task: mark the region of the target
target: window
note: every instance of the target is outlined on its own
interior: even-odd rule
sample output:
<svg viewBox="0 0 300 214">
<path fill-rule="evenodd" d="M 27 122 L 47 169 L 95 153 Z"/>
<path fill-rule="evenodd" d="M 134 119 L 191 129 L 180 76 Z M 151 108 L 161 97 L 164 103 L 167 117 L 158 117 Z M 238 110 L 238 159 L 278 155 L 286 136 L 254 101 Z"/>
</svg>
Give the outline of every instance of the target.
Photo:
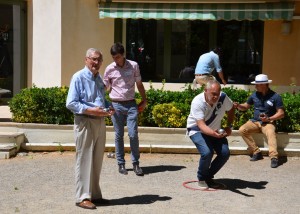
<svg viewBox="0 0 300 214">
<path fill-rule="evenodd" d="M 5 1 L 0 4 L 0 88 L 2 88 L 10 91 L 12 93 L 6 93 L 1 95 L 1 98 L 11 98 L 15 94 L 19 92 L 26 84 L 26 77 L 25 73 L 26 65 L 26 55 L 25 50 L 26 39 L 25 35 L 26 31 L 25 29 L 26 25 L 26 1 Z"/>
<path fill-rule="evenodd" d="M 263 21 L 217 21 L 163 20 L 128 19 L 126 23 L 126 42 L 127 58 L 139 62 L 141 73 L 143 81 L 161 82 L 163 78 L 168 82 L 182 82 L 180 83 L 192 82 L 194 78 L 194 69 L 200 55 L 209 51 L 216 46 L 220 46 L 223 50 L 221 61 L 224 73 L 229 83 L 236 84 L 249 84 L 257 73 L 261 73 L 261 69 L 263 40 Z"/>
<path fill-rule="evenodd" d="M 0 59 L 0 88 L 3 88 L 12 91 L 13 85 L 12 87 L 13 75 L 13 52 L 12 54 L 13 46 L 12 40 L 13 14 L 13 7 L 10 5 L 0 5 Z"/>
</svg>

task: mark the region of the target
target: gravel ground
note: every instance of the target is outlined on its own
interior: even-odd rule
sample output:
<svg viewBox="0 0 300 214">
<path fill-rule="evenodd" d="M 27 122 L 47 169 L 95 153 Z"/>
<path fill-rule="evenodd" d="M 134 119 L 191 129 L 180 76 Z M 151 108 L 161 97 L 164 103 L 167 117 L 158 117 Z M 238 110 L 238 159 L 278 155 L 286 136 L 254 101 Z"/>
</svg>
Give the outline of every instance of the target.
<svg viewBox="0 0 300 214">
<path fill-rule="evenodd" d="M 241 213 L 245 214 L 262 213 L 278 213 L 296 214 L 300 213 L 300 190 L 299 186 L 300 176 L 300 157 L 290 157 L 281 159 L 282 165 L 275 169 L 270 168 L 270 161 L 268 157 L 258 162 L 250 162 L 248 156 L 231 156 L 227 163 L 216 176 L 217 180 L 222 182 L 228 186 L 227 190 L 207 191 L 192 190 L 183 186 L 183 182 L 196 180 L 196 173 L 199 156 L 192 154 L 141 154 L 141 165 L 146 175 L 142 177 L 136 176 L 132 170 L 131 164 L 127 164 L 130 173 L 126 176 L 118 173 L 115 159 L 105 157 L 100 183 L 104 198 L 110 199 L 112 204 L 108 206 L 100 206 L 95 210 L 86 210 L 75 206 L 74 164 L 75 152 L 31 153 L 26 156 L 19 156 L 6 160 L 0 160 L 0 214 L 23 213 L 53 213 L 57 214 L 64 213 L 128 213 L 132 214 L 139 213 L 213 213 L 217 214 L 228 213 Z M 197 188 L 197 184 L 192 182 L 187 185 L 192 188 Z M 129 163 L 130 157 L 126 153 L 126 159 Z"/>
</svg>

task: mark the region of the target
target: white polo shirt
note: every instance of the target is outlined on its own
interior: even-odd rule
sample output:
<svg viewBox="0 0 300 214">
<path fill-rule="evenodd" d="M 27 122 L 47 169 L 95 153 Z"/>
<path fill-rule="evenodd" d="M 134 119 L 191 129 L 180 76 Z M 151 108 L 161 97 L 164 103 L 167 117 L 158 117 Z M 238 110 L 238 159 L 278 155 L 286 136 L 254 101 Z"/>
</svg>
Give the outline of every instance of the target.
<svg viewBox="0 0 300 214">
<path fill-rule="evenodd" d="M 221 128 L 221 121 L 224 116 L 226 111 L 228 111 L 232 108 L 233 104 L 233 103 L 229 97 L 223 92 L 222 92 L 225 96 L 223 103 L 220 101 L 221 95 L 220 97 L 218 102 L 217 102 L 212 106 L 209 105 L 205 100 L 204 92 L 195 97 L 192 102 L 191 105 L 190 113 L 187 119 L 187 128 L 196 127 L 197 127 L 197 121 L 200 120 L 204 119 L 205 122 L 211 118 L 214 118 L 210 124 L 208 125 L 211 129 L 216 130 Z M 189 132 L 189 136 L 193 135 L 194 134 L 199 131 L 192 130 Z"/>
</svg>

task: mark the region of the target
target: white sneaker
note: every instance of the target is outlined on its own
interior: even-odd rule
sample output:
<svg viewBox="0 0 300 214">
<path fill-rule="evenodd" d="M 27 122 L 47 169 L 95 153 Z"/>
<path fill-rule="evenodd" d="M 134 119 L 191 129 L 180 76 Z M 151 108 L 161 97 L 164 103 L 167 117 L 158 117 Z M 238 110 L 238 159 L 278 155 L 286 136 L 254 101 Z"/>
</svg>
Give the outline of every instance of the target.
<svg viewBox="0 0 300 214">
<path fill-rule="evenodd" d="M 201 190 L 205 190 L 209 189 L 209 188 L 206 182 L 204 181 L 200 181 L 199 179 L 198 184 Z"/>
</svg>

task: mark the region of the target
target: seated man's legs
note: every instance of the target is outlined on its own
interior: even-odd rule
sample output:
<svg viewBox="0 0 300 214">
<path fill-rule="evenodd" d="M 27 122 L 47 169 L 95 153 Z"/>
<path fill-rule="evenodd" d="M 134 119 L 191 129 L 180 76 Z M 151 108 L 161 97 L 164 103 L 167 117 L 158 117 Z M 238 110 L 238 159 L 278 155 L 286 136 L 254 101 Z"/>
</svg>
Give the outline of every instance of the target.
<svg viewBox="0 0 300 214">
<path fill-rule="evenodd" d="M 271 159 L 274 158 L 278 159 L 277 142 L 277 140 L 275 130 L 276 129 L 274 125 L 272 124 L 267 124 L 263 126 L 262 127 L 262 133 L 266 135 L 268 141 L 269 149 L 269 156 Z"/>
<path fill-rule="evenodd" d="M 257 122 L 247 121 L 246 123 L 239 128 L 239 132 L 244 140 L 248 146 L 248 150 L 250 153 L 250 155 L 254 155 L 255 154 L 260 153 L 260 150 L 256 144 L 251 134 L 253 133 L 257 133 L 261 132 L 260 128 L 260 124 Z"/>
</svg>

